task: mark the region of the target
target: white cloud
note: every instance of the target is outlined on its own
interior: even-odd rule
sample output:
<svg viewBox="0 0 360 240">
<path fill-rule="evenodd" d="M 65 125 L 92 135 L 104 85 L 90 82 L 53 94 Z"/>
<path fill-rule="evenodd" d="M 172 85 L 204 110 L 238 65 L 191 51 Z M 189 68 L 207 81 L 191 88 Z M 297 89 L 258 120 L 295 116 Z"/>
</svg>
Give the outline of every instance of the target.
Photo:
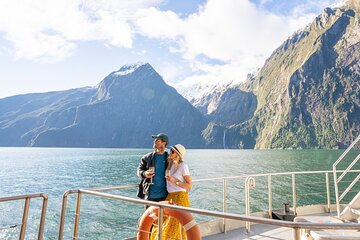
<svg viewBox="0 0 360 240">
<path fill-rule="evenodd" d="M 320 1 L 316 0 L 307 0 L 302 3 L 294 7 L 295 8 L 291 10 L 291 14 L 294 18 L 295 17 L 299 16 L 300 17 L 312 12 L 316 12 L 330 6 L 331 5 L 337 2 L 343 2 L 343 0 L 324 0 Z M 313 14 L 308 14 L 311 15 L 315 15 Z"/>
<path fill-rule="evenodd" d="M 135 11 L 139 8 L 148 7 L 161 2 L 160 0 L 135 0 L 129 1 L 107 0 L 54 0 L 50 1 L 46 0 L 2 0 L 0 3 L 0 30 L 5 38 L 13 44 L 16 57 L 22 59 L 35 59 L 47 62 L 56 62 L 64 59 L 73 53 L 77 45 L 81 41 L 103 41 L 106 45 L 129 48 L 132 47 L 133 38 L 133 33 L 130 21 Z"/>
<path fill-rule="evenodd" d="M 247 74 L 259 68 L 275 49 L 294 32 L 311 21 L 316 16 L 305 11 L 296 10 L 293 15 L 276 15 L 256 6 L 248 0 L 209 0 L 198 12 L 185 17 L 181 17 L 170 11 L 163 12 L 155 8 L 140 11 L 136 24 L 139 33 L 149 37 L 168 41 L 170 51 L 182 53 L 183 58 L 193 63 L 194 70 L 202 73 L 189 77 L 186 81 L 204 81 L 204 79 L 217 79 L 224 82 L 244 80 Z M 214 60 L 222 63 L 214 65 Z"/>
<path fill-rule="evenodd" d="M 138 33 L 146 36 L 152 38 L 166 38 L 174 40 L 179 36 L 185 34 L 182 32 L 184 28 L 186 23 L 180 19 L 178 15 L 171 11 L 161 11 L 153 7 L 146 9 L 140 9 L 137 13 L 136 25 L 137 27 Z"/>
<path fill-rule="evenodd" d="M 180 68 L 178 68 L 174 66 L 168 65 L 170 64 L 165 64 L 165 65 L 158 67 L 160 68 L 156 70 L 160 72 L 161 72 L 161 77 L 162 75 L 163 79 L 168 81 L 174 79 L 179 76 L 180 72 Z"/>
<path fill-rule="evenodd" d="M 201 54 L 210 58 L 225 61 L 230 61 L 244 58 L 248 55 L 256 56 L 269 53 L 269 47 L 279 43 L 279 38 L 284 38 L 284 31 L 276 31 L 283 21 L 280 17 L 273 15 L 268 15 L 256 9 L 256 7 L 248 1 L 226 0 L 210 0 L 199 13 L 190 16 L 187 20 L 188 25 L 184 38 L 187 50 L 186 57 L 193 58 Z"/>
</svg>

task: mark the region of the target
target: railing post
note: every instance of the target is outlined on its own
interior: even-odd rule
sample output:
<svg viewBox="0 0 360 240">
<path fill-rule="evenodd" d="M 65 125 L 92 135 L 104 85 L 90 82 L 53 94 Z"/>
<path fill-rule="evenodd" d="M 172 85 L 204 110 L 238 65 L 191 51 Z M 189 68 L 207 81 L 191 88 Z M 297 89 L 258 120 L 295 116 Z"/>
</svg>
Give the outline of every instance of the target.
<svg viewBox="0 0 360 240">
<path fill-rule="evenodd" d="M 300 231 L 301 229 L 297 227 L 296 227 L 293 229 L 294 233 L 294 240 L 301 240 L 301 232 Z"/>
<path fill-rule="evenodd" d="M 67 203 L 67 198 L 68 192 L 66 192 L 63 194 L 63 198 L 61 211 L 60 220 L 59 229 L 58 240 L 62 240 L 63 239 L 63 235 L 65 219 Z"/>
<path fill-rule="evenodd" d="M 269 203 L 268 210 L 269 217 L 271 220 L 272 216 L 272 179 L 270 174 L 268 177 L 268 205 Z"/>
<path fill-rule="evenodd" d="M 292 174 L 292 182 L 293 198 L 293 206 L 295 216 L 297 213 L 296 208 L 297 206 L 296 201 L 297 203 L 296 188 L 296 183 L 295 174 Z"/>
<path fill-rule="evenodd" d="M 227 209 L 226 196 L 227 182 L 226 178 L 223 178 L 223 212 L 226 213 Z M 227 232 L 226 231 L 226 218 L 223 218 L 223 233 Z"/>
<path fill-rule="evenodd" d="M 247 177 L 245 181 L 245 190 L 246 202 L 246 216 L 250 216 L 250 187 L 254 188 L 255 186 L 255 179 L 252 177 Z M 246 222 L 246 229 L 247 233 L 250 233 L 250 222 Z"/>
<path fill-rule="evenodd" d="M 25 238 L 25 234 L 27 222 L 28 215 L 30 203 L 30 198 L 28 197 L 25 198 L 25 203 L 24 208 L 22 222 L 20 233 L 19 240 L 23 240 Z"/>
<path fill-rule="evenodd" d="M 250 199 L 249 193 L 250 195 L 249 191 L 248 180 L 248 176 L 245 181 L 245 202 L 246 206 L 245 207 L 245 212 L 246 210 L 245 215 L 248 217 L 250 214 L 250 202 L 249 197 Z M 246 232 L 249 233 L 250 231 L 250 223 L 248 222 L 244 223 L 246 224 Z"/>
<path fill-rule="evenodd" d="M 40 223 L 38 233 L 38 240 L 42 240 L 43 238 L 44 227 L 46 212 L 48 199 L 47 195 L 43 194 L 42 193 L 43 198 L 42 213 L 41 211 Z"/>
<path fill-rule="evenodd" d="M 78 238 L 79 222 L 80 213 L 81 201 L 81 192 L 78 192 L 77 200 L 76 203 L 75 218 L 74 223 L 74 227 L 73 240 L 79 239 Z"/>
<path fill-rule="evenodd" d="M 330 187 L 329 179 L 329 175 L 326 171 L 325 175 L 326 179 L 326 184 L 327 200 L 327 206 L 328 212 L 329 214 L 331 210 L 330 208 L 331 204 Z"/>
<path fill-rule="evenodd" d="M 158 212 L 158 239 L 161 240 L 162 240 L 162 228 L 163 212 L 163 207 L 160 206 Z"/>
<path fill-rule="evenodd" d="M 336 204 L 337 212 L 337 216 L 340 217 L 340 207 L 339 194 L 337 178 L 336 165 L 333 165 L 333 170 L 334 186 L 335 192 Z"/>
</svg>

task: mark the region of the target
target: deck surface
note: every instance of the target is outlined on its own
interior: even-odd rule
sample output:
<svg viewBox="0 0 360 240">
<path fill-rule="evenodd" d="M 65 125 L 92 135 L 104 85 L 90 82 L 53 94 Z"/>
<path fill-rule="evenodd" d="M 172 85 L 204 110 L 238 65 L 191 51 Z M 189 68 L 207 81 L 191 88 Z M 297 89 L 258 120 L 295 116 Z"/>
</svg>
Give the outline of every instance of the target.
<svg viewBox="0 0 360 240">
<path fill-rule="evenodd" d="M 272 226 L 272 225 L 255 224 L 251 226 L 251 232 L 247 233 L 244 228 L 237 229 L 235 230 L 229 231 L 225 233 L 216 234 L 211 236 L 203 237 L 203 240 L 220 240 L 224 239 L 228 240 L 253 239 L 262 239 L 282 240 L 286 240 L 293 239 L 293 229 L 289 228 Z"/>
</svg>

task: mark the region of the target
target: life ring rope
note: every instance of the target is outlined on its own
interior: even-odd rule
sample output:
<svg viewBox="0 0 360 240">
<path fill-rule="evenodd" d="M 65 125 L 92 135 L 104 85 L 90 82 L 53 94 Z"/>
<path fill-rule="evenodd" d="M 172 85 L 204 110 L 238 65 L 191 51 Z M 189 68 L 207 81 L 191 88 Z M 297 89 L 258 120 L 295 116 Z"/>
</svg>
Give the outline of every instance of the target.
<svg viewBox="0 0 360 240">
<path fill-rule="evenodd" d="M 198 224 L 196 222 L 193 218 L 193 220 L 184 225 L 183 227 L 185 230 L 186 231 L 190 230 L 190 229 Z"/>
<path fill-rule="evenodd" d="M 150 218 L 151 216 L 152 220 L 153 218 L 155 222 L 158 218 L 157 213 L 154 212 L 154 209 L 152 209 L 151 213 L 149 215 Z"/>
</svg>

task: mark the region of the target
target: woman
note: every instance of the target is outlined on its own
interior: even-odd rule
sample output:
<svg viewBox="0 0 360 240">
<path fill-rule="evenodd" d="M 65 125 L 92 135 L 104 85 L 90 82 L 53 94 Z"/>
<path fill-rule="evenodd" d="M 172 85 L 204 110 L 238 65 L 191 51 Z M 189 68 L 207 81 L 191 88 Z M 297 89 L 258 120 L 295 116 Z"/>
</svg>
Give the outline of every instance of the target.
<svg viewBox="0 0 360 240">
<path fill-rule="evenodd" d="M 168 159 L 168 166 L 166 170 L 167 189 L 168 193 L 166 200 L 173 203 L 177 205 L 189 207 L 190 203 L 188 192 L 192 187 L 192 181 L 188 167 L 183 161 L 186 151 L 185 147 L 179 143 L 175 145 L 170 147 L 170 153 Z M 163 223 L 163 228 L 162 233 L 163 239 L 186 239 L 186 233 L 179 222 L 175 218 L 171 217 L 165 217 Z M 150 239 L 157 239 L 158 229 L 157 227 L 153 227 L 151 234 Z"/>
</svg>

